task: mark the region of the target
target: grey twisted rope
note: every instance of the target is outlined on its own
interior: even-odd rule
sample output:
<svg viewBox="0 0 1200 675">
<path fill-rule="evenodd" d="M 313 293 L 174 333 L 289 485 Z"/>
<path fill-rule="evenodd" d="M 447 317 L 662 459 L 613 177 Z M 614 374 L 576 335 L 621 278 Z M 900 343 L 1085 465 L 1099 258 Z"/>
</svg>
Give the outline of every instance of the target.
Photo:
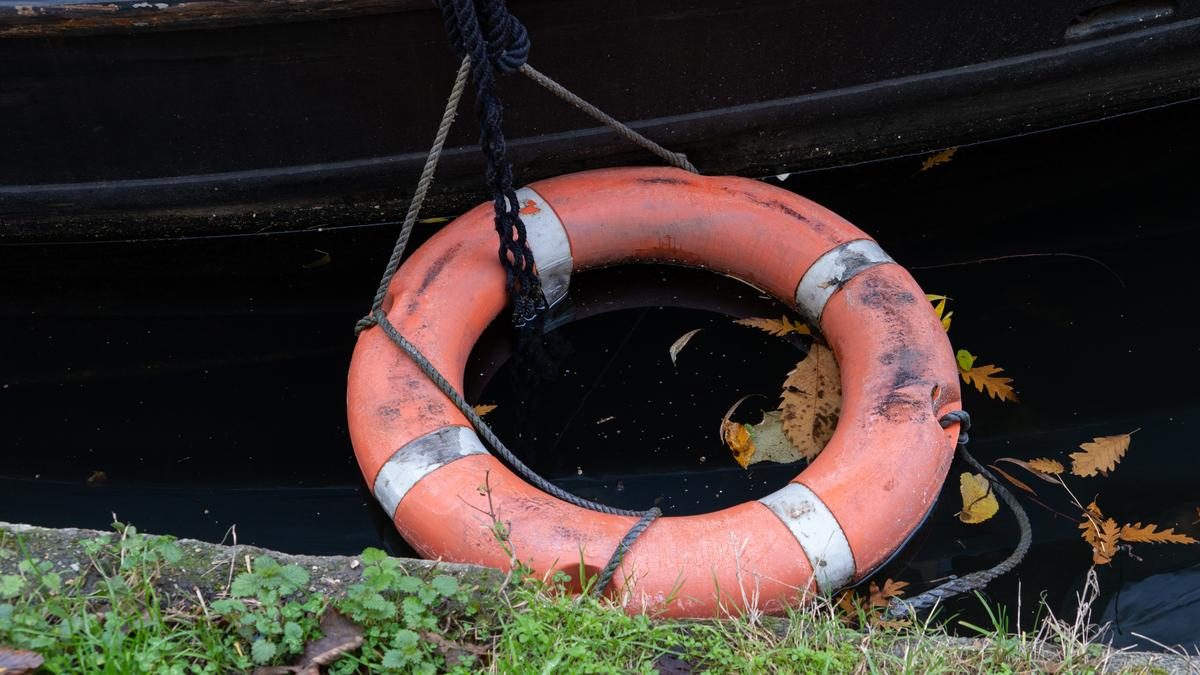
<svg viewBox="0 0 1200 675">
<path fill-rule="evenodd" d="M 952 411 L 939 420 L 943 429 L 955 423 L 960 423 L 960 434 L 957 449 L 962 459 L 988 479 L 993 490 L 1012 511 L 1017 520 L 1020 531 L 1020 539 L 1014 551 L 1004 560 L 990 568 L 953 578 L 942 584 L 911 598 L 902 599 L 892 598 L 887 609 L 887 616 L 894 619 L 905 618 L 918 611 L 923 611 L 954 596 L 981 590 L 997 578 L 1013 570 L 1023 559 L 1031 546 L 1032 538 L 1031 525 L 1026 512 L 1014 495 L 987 469 L 966 450 L 965 445 L 968 439 L 967 432 L 970 426 L 970 417 L 963 411 Z"/>
<path fill-rule="evenodd" d="M 599 574 L 595 585 L 592 589 L 592 594 L 597 597 L 601 596 L 610 584 L 626 553 L 636 540 L 650 525 L 656 519 L 661 515 L 661 510 L 657 507 L 653 507 L 645 512 L 639 520 L 628 532 L 623 538 L 614 551 L 605 567 Z"/>
<path fill-rule="evenodd" d="M 519 68 L 520 72 L 549 91 L 615 131 L 619 136 L 651 152 L 670 165 L 694 173 L 699 173 L 698 169 L 688 160 L 685 154 L 670 151 L 617 120 L 526 63 Z"/>
<path fill-rule="evenodd" d="M 392 278 L 397 271 L 426 196 L 432 184 L 434 175 L 450 129 L 457 115 L 457 109 L 466 85 L 470 68 L 470 57 L 463 57 L 445 107 L 433 144 L 427 157 L 396 241 L 373 300 L 370 313 L 356 324 L 355 335 L 375 324 L 373 313 L 381 308 Z"/>
<path fill-rule="evenodd" d="M 577 496 L 558 487 L 536 473 L 515 456 L 433 364 L 391 324 L 382 308 L 390 284 L 397 271 L 423 204 L 431 185 L 470 72 L 470 57 L 464 57 L 451 90 L 435 138 L 373 301 L 370 313 L 355 324 L 355 335 L 373 326 L 379 326 L 391 341 L 404 351 L 439 390 L 452 401 L 484 441 L 525 479 L 546 493 L 574 505 L 610 515 L 640 517 L 617 546 L 592 589 L 593 595 L 603 595 L 628 551 L 639 536 L 662 514 L 657 507 L 642 511 L 615 508 Z M 697 172 L 684 155 L 668 151 L 587 103 L 550 79 L 529 68 L 532 78 L 554 93 L 565 98 L 614 129 L 622 136 L 649 150 L 674 166 L 693 172 Z"/>
</svg>

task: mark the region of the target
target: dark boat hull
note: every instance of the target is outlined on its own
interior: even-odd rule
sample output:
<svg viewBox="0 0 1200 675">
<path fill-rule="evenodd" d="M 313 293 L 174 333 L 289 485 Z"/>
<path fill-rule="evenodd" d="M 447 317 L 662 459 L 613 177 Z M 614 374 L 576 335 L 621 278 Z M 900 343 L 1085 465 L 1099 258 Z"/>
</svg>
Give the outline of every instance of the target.
<svg viewBox="0 0 1200 675">
<path fill-rule="evenodd" d="M 361 0 L 212 0 L 205 2 L 134 3 L 0 2 L 0 54 L 7 66 L 0 83 L 0 239 L 16 241 L 157 237 L 354 225 L 398 219 L 432 136 L 455 67 L 431 2 Z M 748 2 L 717 0 L 654 2 L 513 1 L 534 39 L 531 63 L 609 112 L 692 159 L 705 172 L 758 176 L 828 168 L 1028 133 L 1188 100 L 1200 93 L 1200 2 L 1086 2 L 922 3 L 898 15 L 886 3 Z M 586 168 L 654 161 L 528 81 L 509 77 L 502 85 L 512 160 L 520 182 Z M 484 197 L 473 116 L 466 114 L 453 131 L 428 215 L 453 215 Z"/>
</svg>

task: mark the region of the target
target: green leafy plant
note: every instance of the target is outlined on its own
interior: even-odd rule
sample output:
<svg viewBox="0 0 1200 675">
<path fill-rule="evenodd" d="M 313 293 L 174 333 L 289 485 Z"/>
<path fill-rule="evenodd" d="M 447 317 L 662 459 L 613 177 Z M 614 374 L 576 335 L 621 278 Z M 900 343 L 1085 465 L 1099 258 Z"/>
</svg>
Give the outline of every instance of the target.
<svg viewBox="0 0 1200 675">
<path fill-rule="evenodd" d="M 245 665 L 271 663 L 287 656 L 301 653 L 308 638 L 317 633 L 320 615 L 325 609 L 325 599 L 315 595 L 302 599 L 292 597 L 309 583 L 309 573 L 297 565 L 282 565 L 267 556 L 257 556 L 248 570 L 237 575 L 230 587 L 230 598 L 214 601 L 211 606 L 234 630 L 239 637 L 250 645 L 248 663 L 239 642 L 235 648 Z"/>
</svg>

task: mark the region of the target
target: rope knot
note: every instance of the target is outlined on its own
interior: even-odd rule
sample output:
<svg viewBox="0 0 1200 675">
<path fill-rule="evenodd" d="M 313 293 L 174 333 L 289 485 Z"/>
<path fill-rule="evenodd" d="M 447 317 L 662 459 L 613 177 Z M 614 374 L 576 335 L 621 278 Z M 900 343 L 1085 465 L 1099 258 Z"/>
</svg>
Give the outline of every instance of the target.
<svg viewBox="0 0 1200 675">
<path fill-rule="evenodd" d="M 461 58 L 469 55 L 475 63 L 488 63 L 497 71 L 507 74 L 515 72 L 527 62 L 531 47 L 527 29 L 508 9 L 504 0 L 439 0 L 448 37 L 456 54 Z"/>
<path fill-rule="evenodd" d="M 971 427 L 971 416 L 964 410 L 952 410 L 943 415 L 939 420 L 940 426 L 944 429 L 956 423 L 960 425 L 958 441 L 958 445 L 966 445 L 969 441 L 969 437 L 968 432 Z"/>
</svg>

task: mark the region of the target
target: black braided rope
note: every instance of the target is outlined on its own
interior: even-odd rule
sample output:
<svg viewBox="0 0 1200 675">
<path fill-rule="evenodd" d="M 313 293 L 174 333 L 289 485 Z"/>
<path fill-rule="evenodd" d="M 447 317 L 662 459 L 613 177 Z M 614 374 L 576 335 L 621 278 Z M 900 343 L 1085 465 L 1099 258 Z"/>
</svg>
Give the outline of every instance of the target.
<svg viewBox="0 0 1200 675">
<path fill-rule="evenodd" d="M 888 618 L 905 618 L 918 611 L 926 610 L 952 597 L 981 590 L 997 578 L 1013 570 L 1023 559 L 1031 546 L 1032 534 L 1030 521 L 1023 507 L 1012 493 L 986 468 L 967 451 L 965 445 L 969 440 L 968 432 L 971 424 L 970 417 L 964 410 L 947 412 L 938 422 L 944 429 L 958 422 L 960 427 L 957 452 L 964 461 L 987 478 L 993 490 L 1015 515 L 1020 531 L 1020 539 L 1014 551 L 1004 560 L 995 566 L 959 577 L 954 577 L 942 584 L 911 598 L 892 598 L 887 609 Z"/>
<path fill-rule="evenodd" d="M 496 227 L 499 237 L 499 259 L 506 273 L 506 287 L 513 304 L 512 315 L 514 324 L 521 326 L 534 318 L 547 307 L 528 242 L 525 226 L 519 215 L 520 206 L 513 185 L 512 168 L 506 158 L 506 143 L 502 128 L 503 108 L 496 90 L 495 73 L 514 73 L 525 64 L 531 49 L 526 28 L 508 11 L 504 0 L 439 0 L 446 32 L 452 47 L 460 58 L 470 57 L 472 79 L 476 86 L 476 112 L 480 129 L 480 146 L 486 161 L 486 180 L 492 193 Z"/>
</svg>

